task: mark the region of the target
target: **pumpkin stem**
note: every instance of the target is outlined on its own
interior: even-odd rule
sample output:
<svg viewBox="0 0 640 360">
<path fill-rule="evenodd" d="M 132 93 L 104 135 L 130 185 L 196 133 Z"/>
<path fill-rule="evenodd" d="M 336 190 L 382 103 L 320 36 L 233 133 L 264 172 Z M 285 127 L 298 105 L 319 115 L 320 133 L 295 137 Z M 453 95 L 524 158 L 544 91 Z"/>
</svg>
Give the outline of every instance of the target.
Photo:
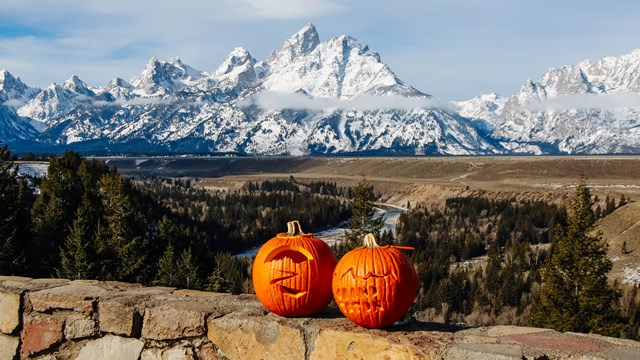
<svg viewBox="0 0 640 360">
<path fill-rule="evenodd" d="M 294 236 L 303 235 L 304 233 L 298 220 L 294 220 L 287 223 L 287 229 L 288 227 L 287 236 Z"/>
<path fill-rule="evenodd" d="M 364 246 L 367 247 L 380 247 L 377 243 L 373 234 L 371 233 L 370 233 L 364 236 Z"/>
</svg>

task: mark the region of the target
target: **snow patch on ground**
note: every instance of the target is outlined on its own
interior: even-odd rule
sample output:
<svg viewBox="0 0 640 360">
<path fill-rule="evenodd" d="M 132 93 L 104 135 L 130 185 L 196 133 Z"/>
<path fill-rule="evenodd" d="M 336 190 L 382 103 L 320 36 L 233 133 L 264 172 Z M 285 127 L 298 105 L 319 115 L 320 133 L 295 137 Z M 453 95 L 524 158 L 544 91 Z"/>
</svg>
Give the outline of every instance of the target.
<svg viewBox="0 0 640 360">
<path fill-rule="evenodd" d="M 639 285 L 640 283 L 640 266 L 637 266 L 634 268 L 627 266 L 624 267 L 622 274 L 623 274 L 623 278 L 622 283 L 625 284 Z"/>
<path fill-rule="evenodd" d="M 18 163 L 18 170 L 19 174 L 36 178 L 40 178 L 44 177 L 47 173 L 48 167 L 48 163 L 25 162 L 23 163 Z"/>
</svg>

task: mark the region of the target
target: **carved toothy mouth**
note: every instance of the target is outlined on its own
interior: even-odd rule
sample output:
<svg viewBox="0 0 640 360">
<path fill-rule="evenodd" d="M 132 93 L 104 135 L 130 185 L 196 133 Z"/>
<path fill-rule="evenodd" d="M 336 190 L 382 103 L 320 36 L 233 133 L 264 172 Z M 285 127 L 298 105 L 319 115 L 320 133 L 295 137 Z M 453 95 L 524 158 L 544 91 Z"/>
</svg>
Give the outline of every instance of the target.
<svg viewBox="0 0 640 360">
<path fill-rule="evenodd" d="M 279 287 L 281 291 L 284 295 L 290 296 L 295 298 L 299 298 L 307 293 L 307 291 L 303 291 L 294 289 L 277 283 L 298 276 L 299 274 L 293 272 L 287 271 L 280 271 L 286 275 L 270 280 L 270 284 Z"/>
<path fill-rule="evenodd" d="M 374 273 L 370 271 L 368 272 L 363 276 L 358 276 L 356 275 L 356 271 L 354 268 L 350 268 L 342 275 L 342 279 L 343 278 L 349 274 L 355 279 L 358 279 L 367 280 L 371 278 L 384 278 L 382 279 L 389 277 L 394 278 L 392 279 L 397 280 L 397 275 L 393 272 L 386 274 L 379 275 Z"/>
<path fill-rule="evenodd" d="M 287 287 L 283 285 L 278 284 L 278 285 L 281 289 L 283 294 L 289 296 L 296 298 L 298 298 L 306 294 L 308 292 L 304 291 L 300 291 Z"/>
</svg>

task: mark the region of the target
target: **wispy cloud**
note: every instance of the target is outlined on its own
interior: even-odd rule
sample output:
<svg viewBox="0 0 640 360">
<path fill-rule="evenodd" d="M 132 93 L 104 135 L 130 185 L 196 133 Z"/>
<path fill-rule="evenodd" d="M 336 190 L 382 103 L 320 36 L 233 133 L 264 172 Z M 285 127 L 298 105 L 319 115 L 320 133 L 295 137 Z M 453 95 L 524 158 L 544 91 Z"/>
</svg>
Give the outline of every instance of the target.
<svg viewBox="0 0 640 360">
<path fill-rule="evenodd" d="M 613 110 L 623 108 L 640 108 L 640 94 L 634 92 L 624 91 L 620 91 L 606 94 L 581 94 L 566 96 L 555 97 L 543 100 L 530 101 L 522 106 L 522 110 L 543 111 L 557 111 L 577 109 L 590 109 Z"/>
<path fill-rule="evenodd" d="M 17 99 L 10 99 L 8 100 L 0 103 L 0 104 L 5 106 L 12 107 L 15 109 L 16 109 L 26 104 L 25 103 L 25 102 L 21 100 Z"/>
<path fill-rule="evenodd" d="M 237 6 L 237 9 L 244 11 L 246 15 L 260 18 L 271 19 L 295 19 L 317 17 L 345 11 L 347 7 L 337 2 L 329 0 L 226 0 Z"/>
<path fill-rule="evenodd" d="M 262 108 L 274 110 L 289 109 L 312 110 L 356 110 L 363 111 L 386 110 L 410 110 L 426 108 L 438 108 L 453 109 L 453 104 L 434 98 L 415 98 L 396 96 L 377 96 L 365 94 L 349 99 L 314 98 L 307 95 L 295 93 L 281 93 L 270 91 L 264 91 L 244 99 L 237 103 L 237 106 L 244 107 L 256 105 Z"/>
</svg>

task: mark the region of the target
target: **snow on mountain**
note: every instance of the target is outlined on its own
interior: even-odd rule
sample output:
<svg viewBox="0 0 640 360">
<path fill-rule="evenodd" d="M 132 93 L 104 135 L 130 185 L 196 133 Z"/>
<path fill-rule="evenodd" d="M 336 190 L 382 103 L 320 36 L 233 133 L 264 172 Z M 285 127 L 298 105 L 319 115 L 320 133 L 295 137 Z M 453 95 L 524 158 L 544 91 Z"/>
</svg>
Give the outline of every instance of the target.
<svg viewBox="0 0 640 360">
<path fill-rule="evenodd" d="M 104 91 L 112 96 L 116 100 L 127 101 L 132 99 L 136 96 L 133 94 L 134 86 L 124 80 L 120 78 L 113 78 L 104 90 Z"/>
<path fill-rule="evenodd" d="M 586 61 L 573 66 L 565 66 L 559 69 L 552 68 L 535 82 L 527 80 L 518 92 L 507 99 L 502 109 L 486 115 L 485 119 L 494 125 L 493 137 L 506 141 L 545 147 L 545 151 L 569 153 L 640 153 L 640 49 L 629 54 L 618 57 L 606 57 L 593 63 Z"/>
<path fill-rule="evenodd" d="M 493 131 L 503 109 L 507 99 L 506 99 L 495 93 L 490 93 L 488 94 L 482 94 L 472 99 L 464 101 L 459 101 L 454 104 L 458 106 L 460 115 L 472 119 L 481 121 L 479 125 L 489 132 Z"/>
<path fill-rule="evenodd" d="M 588 60 L 582 62 L 577 65 L 585 74 L 587 78 L 592 85 L 592 92 L 598 92 L 629 91 L 640 92 L 640 49 L 637 49 L 629 54 L 618 57 L 609 56 L 592 63 Z"/>
<path fill-rule="evenodd" d="M 96 95 L 93 91 L 89 89 L 86 83 L 81 80 L 74 74 L 70 79 L 66 80 L 62 85 L 62 87 L 71 91 L 77 94 L 84 95 L 88 97 L 92 97 Z"/>
<path fill-rule="evenodd" d="M 353 38 L 344 35 L 332 39 L 326 42 L 319 42 L 316 28 L 310 23 L 285 42 L 282 49 L 272 54 L 267 61 L 269 74 L 263 85 L 266 90 L 285 93 L 303 92 L 315 97 L 325 97 L 337 99 L 349 99 L 361 94 L 412 96 L 426 96 L 417 90 L 401 82 L 389 68 L 386 64 L 381 62 L 379 55 Z"/>
<path fill-rule="evenodd" d="M 31 139 L 38 135 L 39 132 L 31 125 L 30 121 L 19 117 L 16 113 L 13 108 L 6 106 L 0 104 L 0 141 L 3 143 L 10 143 L 18 140 Z"/>
<path fill-rule="evenodd" d="M 0 70 L 0 104 L 17 108 L 23 105 L 33 97 L 40 90 L 38 89 L 29 87 L 20 80 L 20 78 L 16 78 L 7 70 Z"/>
<path fill-rule="evenodd" d="M 67 114 L 80 105 L 82 101 L 86 100 L 91 96 L 87 94 L 95 95 L 91 90 L 87 89 L 85 85 L 74 76 L 60 85 L 53 83 L 39 93 L 25 105 L 21 107 L 17 110 L 18 115 L 29 118 L 44 123 L 50 122 L 51 120 L 59 118 Z M 75 92 L 77 88 L 81 93 Z"/>
<path fill-rule="evenodd" d="M 236 99 L 255 87 L 264 74 L 262 67 L 262 62 L 258 63 L 250 54 L 246 49 L 238 47 L 234 49 L 228 56 L 226 60 L 211 74 L 201 79 L 194 84 L 184 89 L 185 92 L 198 95 L 203 98 L 219 102 L 228 102 Z"/>
<path fill-rule="evenodd" d="M 134 93 L 141 96 L 156 96 L 169 94 L 180 90 L 189 85 L 192 85 L 202 78 L 206 76 L 206 73 L 196 70 L 189 66 L 182 63 L 179 58 L 174 58 L 169 62 L 157 60 L 154 56 L 148 63 L 142 72 L 129 82 L 135 87 Z"/>
</svg>

